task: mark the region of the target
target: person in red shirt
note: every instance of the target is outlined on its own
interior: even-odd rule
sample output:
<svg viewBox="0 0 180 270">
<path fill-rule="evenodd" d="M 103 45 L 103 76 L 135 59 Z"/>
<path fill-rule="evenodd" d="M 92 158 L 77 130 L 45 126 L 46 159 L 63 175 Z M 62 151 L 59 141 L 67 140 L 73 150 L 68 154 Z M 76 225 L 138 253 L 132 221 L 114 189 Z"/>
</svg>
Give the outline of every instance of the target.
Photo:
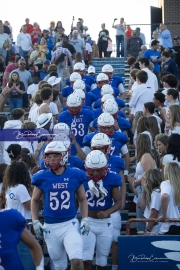
<svg viewBox="0 0 180 270">
<path fill-rule="evenodd" d="M 15 63 L 12 63 L 8 64 L 8 65 L 5 70 L 3 78 L 3 85 L 2 83 L 3 88 L 6 86 L 9 81 L 9 74 L 14 70 L 18 68 L 18 62 L 20 58 L 21 58 L 19 54 L 16 54 L 15 57 Z"/>
<path fill-rule="evenodd" d="M 27 18 L 25 19 L 27 30 L 26 32 L 29 34 L 33 31 L 33 25 L 29 24 L 29 20 L 30 22 L 29 18 Z"/>
<path fill-rule="evenodd" d="M 32 39 L 32 44 L 35 45 L 33 44 L 37 43 L 38 39 L 42 36 L 42 32 L 40 28 L 39 27 L 38 23 L 36 21 L 35 23 L 34 21 L 32 30 L 30 34 Z"/>
<path fill-rule="evenodd" d="M 126 40 L 128 40 L 132 35 L 132 30 L 130 26 L 131 25 L 127 25 L 126 28 Z"/>
</svg>

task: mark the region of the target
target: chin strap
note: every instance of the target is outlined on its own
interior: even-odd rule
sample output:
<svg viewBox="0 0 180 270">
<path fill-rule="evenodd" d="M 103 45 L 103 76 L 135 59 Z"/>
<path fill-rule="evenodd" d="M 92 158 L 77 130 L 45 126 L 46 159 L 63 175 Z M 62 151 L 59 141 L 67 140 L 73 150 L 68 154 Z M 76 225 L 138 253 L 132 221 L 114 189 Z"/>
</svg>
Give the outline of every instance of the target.
<svg viewBox="0 0 180 270">
<path fill-rule="evenodd" d="M 108 193 L 108 192 L 103 186 L 103 182 L 104 181 L 100 180 L 97 182 L 92 181 L 94 180 L 89 180 L 88 185 L 90 191 L 98 198 L 100 197 L 100 195 L 104 196 L 106 197 Z"/>
</svg>

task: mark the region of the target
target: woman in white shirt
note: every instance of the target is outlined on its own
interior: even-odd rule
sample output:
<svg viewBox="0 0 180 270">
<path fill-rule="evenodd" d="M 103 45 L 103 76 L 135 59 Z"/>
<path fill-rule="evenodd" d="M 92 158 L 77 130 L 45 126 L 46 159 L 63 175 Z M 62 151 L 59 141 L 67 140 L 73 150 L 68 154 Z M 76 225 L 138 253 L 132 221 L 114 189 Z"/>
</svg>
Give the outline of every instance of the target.
<svg viewBox="0 0 180 270">
<path fill-rule="evenodd" d="M 134 201 L 136 204 L 136 214 L 137 218 L 143 218 L 143 214 L 141 209 L 139 207 L 139 203 L 142 190 L 141 185 L 141 181 L 144 174 L 144 173 L 150 169 L 152 169 L 156 168 L 156 162 L 154 158 L 154 156 L 151 149 L 151 143 L 149 135 L 145 134 L 139 134 L 136 143 L 137 157 L 136 159 L 138 163 L 137 162 L 136 171 L 134 177 L 130 176 L 128 176 L 128 180 L 131 184 L 134 189 L 135 197 L 134 196 Z M 144 231 L 145 227 L 145 223 L 137 223 L 137 231 Z"/>
<path fill-rule="evenodd" d="M 180 220 L 180 182 L 179 178 L 180 172 L 180 168 L 177 163 L 173 162 L 171 162 L 165 166 L 164 175 L 165 181 L 162 182 L 160 187 L 161 191 L 161 202 L 162 214 L 162 218 L 179 218 Z M 161 234 L 180 235 L 180 223 L 161 223 L 161 225 L 159 233 Z"/>
<path fill-rule="evenodd" d="M 31 197 L 32 191 L 31 180 L 29 174 L 28 169 L 25 163 L 21 161 L 12 161 L 10 165 L 7 168 L 4 175 L 3 182 L 1 197 L 0 208 L 11 208 L 15 209 L 22 214 L 22 215 L 26 220 L 27 224 L 31 219 Z M 30 250 L 21 240 L 17 246 L 18 253 L 21 259 L 23 265 L 25 269 L 30 269 L 34 270 L 34 264 L 31 255 Z"/>
<path fill-rule="evenodd" d="M 163 157 L 162 162 L 162 173 L 164 176 L 164 169 L 165 165 L 166 165 L 171 162 L 175 162 L 176 163 L 180 166 L 180 135 L 178 134 L 172 134 L 169 138 L 169 142 L 167 150 L 167 154 Z"/>
<path fill-rule="evenodd" d="M 162 177 L 160 171 L 157 169 L 151 169 L 145 173 L 143 177 L 142 186 L 143 187 L 141 195 L 140 204 L 142 211 L 144 211 L 144 217 L 147 218 L 156 218 L 160 217 L 161 213 L 161 198 L 160 185 L 162 181 Z M 159 233 L 160 224 L 152 222 L 147 222 L 145 232 L 153 232 L 157 234 Z"/>
<path fill-rule="evenodd" d="M 19 211 L 26 220 L 32 219 L 31 218 L 31 214 L 30 210 L 31 210 L 30 206 L 31 202 L 31 197 L 30 195 L 32 192 L 31 180 L 28 171 L 28 169 L 25 163 L 21 161 L 12 161 L 12 162 L 7 168 L 4 176 L 1 196 L 1 203 L 7 208 L 13 208 Z"/>
</svg>

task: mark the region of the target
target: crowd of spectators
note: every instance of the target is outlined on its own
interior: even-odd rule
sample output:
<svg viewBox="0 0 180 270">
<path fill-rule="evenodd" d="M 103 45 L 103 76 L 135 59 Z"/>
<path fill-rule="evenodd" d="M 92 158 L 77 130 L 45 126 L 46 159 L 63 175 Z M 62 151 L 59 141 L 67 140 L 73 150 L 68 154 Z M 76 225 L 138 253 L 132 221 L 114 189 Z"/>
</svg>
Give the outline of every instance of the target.
<svg viewBox="0 0 180 270">
<path fill-rule="evenodd" d="M 178 178 L 180 171 L 180 124 L 179 85 L 179 52 L 180 40 L 179 36 L 174 37 L 174 48 L 170 42 L 170 32 L 162 23 L 158 33 L 153 33 L 150 50 L 145 47 L 146 41 L 145 35 L 138 29 L 132 31 L 129 25 L 125 31 L 124 18 L 120 18 L 120 24 L 113 23 L 112 27 L 116 29 L 117 57 L 123 56 L 124 51 L 123 46 L 126 32 L 128 58 L 127 62 L 130 67 L 130 75 L 129 88 L 125 89 L 122 77 L 114 75 L 114 67 L 109 64 L 103 65 L 100 73 L 96 75 L 96 68 L 91 65 L 92 55 L 96 50 L 95 45 L 86 32 L 88 28 L 80 17 L 75 27 L 73 18 L 70 36 L 66 34 L 61 21 L 51 21 L 49 28 L 41 30 L 38 23 L 30 24 L 29 19 L 25 20 L 17 39 L 17 46 L 12 43 L 12 29 L 8 22 L 0 25 L 0 43 L 2 47 L 1 70 L 3 74 L 2 89 L 0 96 L 1 113 L 8 102 L 10 109 L 10 120 L 4 115 L 0 116 L 1 137 L 0 146 L 0 208 L 14 208 L 19 212 L 0 211 L 1 216 L 10 214 L 14 218 L 7 217 L 5 224 L 0 223 L 0 228 L 17 236 L 12 239 L 14 245 L 6 245 L 8 254 L 14 254 L 20 270 L 23 266 L 43 270 L 43 257 L 41 249 L 30 233 L 26 231 L 25 224 L 32 220 L 34 232 L 40 241 L 44 237 L 50 257 L 50 270 L 67 268 L 67 253 L 73 269 L 86 269 L 92 269 L 94 251 L 96 246 L 96 264 L 98 269 L 105 269 L 109 253 L 112 246 L 112 270 L 118 270 L 117 243 L 121 228 L 121 212 L 126 206 L 126 183 L 134 194 L 137 218 L 180 218 L 180 183 Z M 180 223 L 148 222 L 136 224 L 137 234 L 161 234 L 180 235 Z M 100 58 L 110 56 L 109 32 L 103 22 L 97 44 Z M 19 141 L 13 135 L 14 128 L 20 130 L 20 134 L 28 130 L 35 132 L 39 139 L 24 137 Z M 45 221 L 44 227 L 38 219 L 39 210 Z M 7 260 L 1 265 L 4 267 L 11 264 L 15 261 Z M 134 148 L 134 156 L 130 158 L 129 149 Z M 129 97 L 129 108 L 127 113 L 126 103 Z M 19 226 L 13 227 L 16 218 Z M 2 242 L 7 240 L 4 232 Z M 79 216 L 81 227 L 75 216 Z M 2 258 L 8 255 L 2 252 Z M 27 111 L 29 119 L 25 119 Z M 165 35 L 169 39 L 165 41 Z M 32 252 L 32 259 L 29 247 Z"/>
</svg>

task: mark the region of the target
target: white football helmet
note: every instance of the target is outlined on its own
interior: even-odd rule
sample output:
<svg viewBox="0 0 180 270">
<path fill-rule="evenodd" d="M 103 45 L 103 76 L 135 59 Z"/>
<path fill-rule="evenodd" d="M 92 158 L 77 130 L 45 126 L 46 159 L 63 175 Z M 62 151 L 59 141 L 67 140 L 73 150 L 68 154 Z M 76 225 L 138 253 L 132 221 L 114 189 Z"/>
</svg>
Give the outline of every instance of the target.
<svg viewBox="0 0 180 270">
<path fill-rule="evenodd" d="M 81 99 L 82 101 L 82 107 L 85 103 L 85 92 L 84 91 L 80 89 L 76 89 L 73 93 L 77 94 Z"/>
<path fill-rule="evenodd" d="M 84 90 L 85 90 L 86 86 L 83 80 L 79 79 L 81 80 L 76 80 L 73 85 L 73 90 L 79 89 Z"/>
<path fill-rule="evenodd" d="M 112 115 L 114 118 L 115 119 L 117 118 L 118 114 L 118 106 L 115 100 L 111 100 L 110 99 L 106 100 L 102 106 L 103 111 L 104 113 L 108 113 Z"/>
<path fill-rule="evenodd" d="M 60 122 L 61 123 L 57 123 L 54 127 L 54 134 L 61 134 L 62 133 L 66 135 L 67 136 L 71 135 L 70 134 L 70 129 L 68 125 L 66 123 Z"/>
<path fill-rule="evenodd" d="M 105 101 L 110 99 L 111 100 L 115 101 L 115 97 L 113 95 L 109 94 L 105 94 L 101 99 L 101 104 L 104 104 Z"/>
<path fill-rule="evenodd" d="M 106 157 L 101 151 L 97 150 L 92 150 L 87 156 L 85 162 L 85 167 L 87 176 L 94 181 L 98 181 L 101 180 L 106 177 L 108 168 L 107 158 Z M 97 172 L 97 174 L 93 173 L 96 172 Z"/>
<path fill-rule="evenodd" d="M 102 113 L 98 118 L 97 125 L 98 123 L 98 130 L 99 132 L 104 133 L 109 136 L 112 136 L 114 133 L 114 125 L 115 121 L 113 117 L 113 116 L 108 113 Z"/>
<path fill-rule="evenodd" d="M 81 79 L 81 75 L 77 72 L 73 72 L 70 76 L 70 80 L 71 82 L 75 82 L 76 80 L 80 80 Z"/>
<path fill-rule="evenodd" d="M 106 74 L 110 80 L 112 78 L 114 69 L 113 68 L 110 64 L 107 64 L 102 67 L 102 72 Z"/>
<path fill-rule="evenodd" d="M 109 80 L 107 75 L 103 73 L 100 73 L 97 77 L 96 81 L 98 82 L 103 81 L 107 81 L 107 85 L 109 81 Z"/>
<path fill-rule="evenodd" d="M 73 69 L 75 72 L 79 72 L 80 71 L 82 67 L 82 63 L 81 62 L 77 62 L 74 66 Z"/>
<path fill-rule="evenodd" d="M 113 95 L 114 94 L 114 90 L 111 85 L 107 84 L 103 85 L 103 87 L 101 89 L 101 96 L 103 96 L 107 94 L 109 94 Z"/>
<path fill-rule="evenodd" d="M 68 96 L 67 101 L 67 106 L 68 112 L 72 115 L 78 115 L 80 113 L 82 106 L 82 100 L 77 94 L 73 92 L 73 93 Z"/>
<path fill-rule="evenodd" d="M 47 145 L 45 150 L 44 153 L 44 162 L 46 167 L 51 169 L 55 171 L 56 170 L 63 166 L 67 163 L 68 159 L 68 152 L 63 142 L 57 141 L 52 141 Z M 53 157 L 49 158 L 49 154 L 60 154 L 58 158 Z"/>
<path fill-rule="evenodd" d="M 99 150 L 103 149 L 105 150 L 105 154 L 109 154 L 111 149 L 111 141 L 107 135 L 103 133 L 96 133 L 98 134 L 94 135 L 91 141 L 91 150 Z"/>
<path fill-rule="evenodd" d="M 71 142 L 69 138 L 66 134 L 60 133 L 61 134 L 56 134 L 56 135 L 53 139 L 53 141 L 57 141 L 61 142 L 65 145 L 66 149 L 70 155 L 70 152 Z"/>
<path fill-rule="evenodd" d="M 102 72 L 113 72 L 114 71 L 113 67 L 109 64 L 107 64 L 102 67 Z"/>
</svg>

